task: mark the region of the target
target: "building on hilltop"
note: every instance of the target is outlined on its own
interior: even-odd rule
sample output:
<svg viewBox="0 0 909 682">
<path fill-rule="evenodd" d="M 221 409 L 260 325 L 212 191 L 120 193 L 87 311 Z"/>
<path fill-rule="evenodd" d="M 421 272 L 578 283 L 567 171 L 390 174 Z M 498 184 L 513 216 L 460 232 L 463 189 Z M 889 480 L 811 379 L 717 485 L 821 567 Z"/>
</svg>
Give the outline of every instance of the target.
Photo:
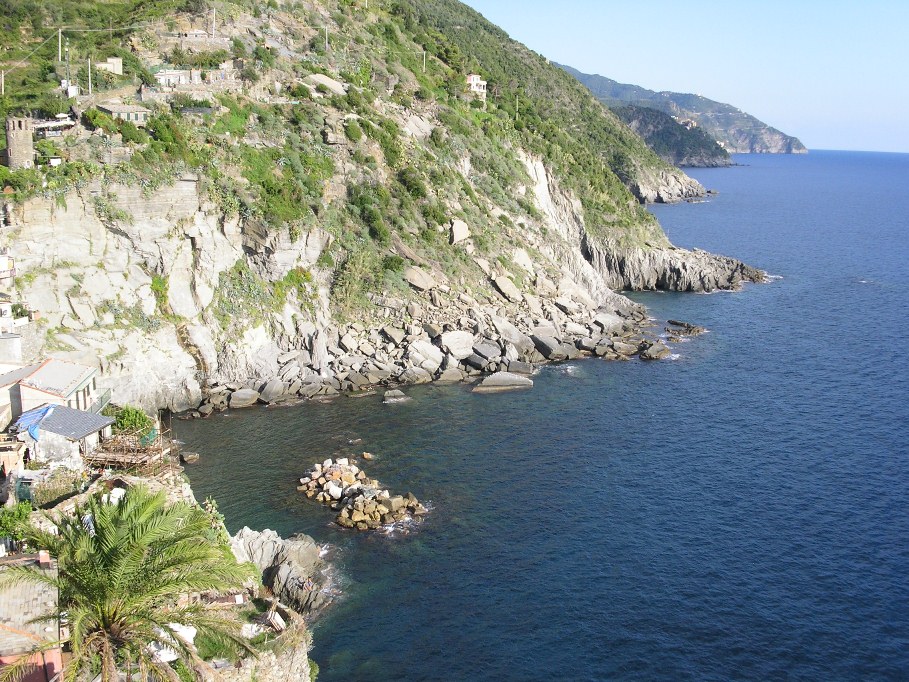
<svg viewBox="0 0 909 682">
<path fill-rule="evenodd" d="M 486 100 L 487 90 L 487 81 L 483 80 L 481 76 L 477 74 L 468 74 L 466 80 L 468 91 L 475 97 L 484 101 Z"/>
<path fill-rule="evenodd" d="M 181 69 L 163 68 L 153 74 L 158 83 L 162 87 L 168 87 L 173 88 L 183 85 L 197 85 L 202 83 L 202 71 L 198 69 Z"/>
<path fill-rule="evenodd" d="M 12 170 L 26 169 L 33 168 L 35 164 L 34 133 L 34 123 L 30 117 L 9 117 L 6 121 L 6 129 L 7 147 L 5 155 L 4 164 Z"/>
</svg>

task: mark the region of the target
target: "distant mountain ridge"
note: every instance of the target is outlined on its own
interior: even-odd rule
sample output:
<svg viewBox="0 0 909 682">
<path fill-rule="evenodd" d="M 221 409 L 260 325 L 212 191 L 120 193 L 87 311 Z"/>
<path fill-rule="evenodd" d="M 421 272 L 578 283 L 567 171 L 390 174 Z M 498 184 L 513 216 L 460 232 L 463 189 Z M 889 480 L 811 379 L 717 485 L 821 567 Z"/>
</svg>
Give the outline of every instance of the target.
<svg viewBox="0 0 909 682">
<path fill-rule="evenodd" d="M 665 91 L 657 92 L 635 85 L 623 84 L 600 75 L 586 74 L 566 65 L 557 65 L 581 82 L 602 102 L 611 108 L 633 105 L 658 110 L 677 118 L 692 120 L 730 153 L 806 153 L 807 149 L 798 139 L 784 133 L 731 105 L 714 101 L 700 95 Z"/>
<path fill-rule="evenodd" d="M 643 138 L 649 147 L 661 158 L 667 162 L 679 167 L 723 167 L 731 165 L 732 161 L 728 152 L 700 127 L 690 122 L 684 124 L 677 121 L 670 115 L 656 109 L 632 105 L 611 108 L 617 117 Z"/>
</svg>

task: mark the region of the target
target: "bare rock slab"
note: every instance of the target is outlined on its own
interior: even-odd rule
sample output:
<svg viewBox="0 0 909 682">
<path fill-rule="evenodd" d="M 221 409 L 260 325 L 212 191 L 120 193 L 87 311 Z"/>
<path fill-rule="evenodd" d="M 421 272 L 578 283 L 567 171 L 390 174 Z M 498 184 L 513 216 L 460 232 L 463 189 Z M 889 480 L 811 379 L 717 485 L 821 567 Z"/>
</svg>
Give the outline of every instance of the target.
<svg viewBox="0 0 909 682">
<path fill-rule="evenodd" d="M 487 377 L 477 386 L 472 391 L 476 393 L 487 393 L 521 389 L 532 388 L 533 382 L 529 377 L 505 371 L 499 371 Z"/>
<path fill-rule="evenodd" d="M 416 266 L 408 266 L 404 271 L 403 276 L 408 283 L 416 289 L 423 291 L 428 291 L 438 286 L 438 283 L 434 277 L 421 268 Z"/>
</svg>

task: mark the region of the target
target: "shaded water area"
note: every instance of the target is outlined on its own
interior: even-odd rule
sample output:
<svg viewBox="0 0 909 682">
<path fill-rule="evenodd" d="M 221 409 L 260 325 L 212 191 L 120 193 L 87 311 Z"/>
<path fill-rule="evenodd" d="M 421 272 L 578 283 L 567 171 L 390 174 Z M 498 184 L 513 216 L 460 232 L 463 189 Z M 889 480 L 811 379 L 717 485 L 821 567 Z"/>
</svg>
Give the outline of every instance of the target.
<svg viewBox="0 0 909 682">
<path fill-rule="evenodd" d="M 818 152 L 804 157 L 739 156 L 740 167 L 691 173 L 721 193 L 707 203 L 654 208 L 673 242 L 738 256 L 783 278 L 739 292 L 708 295 L 636 294 L 656 319 L 679 318 L 709 327 L 709 334 L 675 346 L 676 359 L 662 363 L 583 361 L 544 368 L 529 392 L 473 396 L 466 387 L 414 387 L 410 403 L 382 406 L 380 396 L 282 408 L 255 408 L 174 425 L 178 436 L 203 457 L 188 470 L 197 497 L 215 496 L 232 532 L 243 526 L 307 533 L 330 544 L 344 594 L 315 627 L 313 657 L 321 666 L 320 680 L 741 679 L 909 679 L 909 446 L 909 373 L 907 331 L 909 268 L 909 155 Z M 398 493 L 410 490 L 433 507 L 427 520 L 410 534 L 358 534 L 332 526 L 330 512 L 294 491 L 296 479 L 317 459 L 365 450 L 378 456 L 364 468 Z"/>
</svg>

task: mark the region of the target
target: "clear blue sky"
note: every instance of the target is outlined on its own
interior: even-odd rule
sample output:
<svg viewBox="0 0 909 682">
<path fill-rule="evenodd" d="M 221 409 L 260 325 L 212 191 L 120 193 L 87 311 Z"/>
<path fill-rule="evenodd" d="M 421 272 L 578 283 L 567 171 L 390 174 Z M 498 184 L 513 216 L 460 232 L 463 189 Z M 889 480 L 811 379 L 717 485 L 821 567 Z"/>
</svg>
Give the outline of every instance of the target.
<svg viewBox="0 0 909 682">
<path fill-rule="evenodd" d="M 749 0 L 465 0 L 470 5 L 522 43 L 550 59 L 592 73 L 655 90 L 691 92 L 734 105 L 786 133 L 799 137 L 808 148 L 909 152 L 909 0 Z"/>
</svg>

